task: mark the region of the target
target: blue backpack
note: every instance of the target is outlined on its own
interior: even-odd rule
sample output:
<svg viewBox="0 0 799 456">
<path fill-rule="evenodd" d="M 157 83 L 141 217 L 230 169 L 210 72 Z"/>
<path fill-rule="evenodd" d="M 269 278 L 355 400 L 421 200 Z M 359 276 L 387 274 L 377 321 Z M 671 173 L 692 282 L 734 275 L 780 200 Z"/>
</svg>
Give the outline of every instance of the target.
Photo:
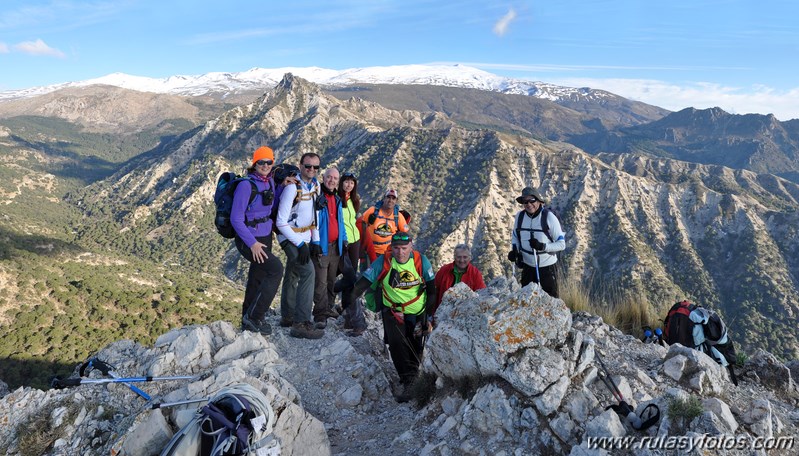
<svg viewBox="0 0 799 456">
<path fill-rule="evenodd" d="M 233 172 L 224 172 L 219 176 L 214 196 L 214 201 L 216 208 L 216 213 L 214 221 L 215 227 L 218 233 L 223 237 L 227 239 L 233 239 L 236 235 L 235 231 L 230 221 L 231 210 L 233 202 L 233 198 L 235 190 L 239 183 L 246 181 L 252 185 L 252 189 L 248 205 L 252 203 L 258 192 L 256 184 L 248 177 L 244 176 L 240 176 Z M 272 197 L 275 197 L 272 189 L 266 191 L 264 197 L 268 197 L 267 193 L 272 191 Z M 250 226 L 255 222 L 260 223 L 261 221 L 254 220 L 246 223 Z"/>
</svg>

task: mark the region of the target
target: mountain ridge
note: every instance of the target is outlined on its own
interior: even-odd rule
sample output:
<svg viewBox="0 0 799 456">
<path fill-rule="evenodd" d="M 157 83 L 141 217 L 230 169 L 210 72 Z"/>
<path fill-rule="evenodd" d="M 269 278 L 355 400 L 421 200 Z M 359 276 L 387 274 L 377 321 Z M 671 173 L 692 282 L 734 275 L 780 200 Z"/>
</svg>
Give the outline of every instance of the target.
<svg viewBox="0 0 799 456">
<path fill-rule="evenodd" d="M 593 156 L 564 143 L 541 141 L 512 134 L 460 128 L 443 114 L 430 115 L 414 111 L 394 111 L 358 98 L 342 101 L 323 93 L 319 86 L 288 74 L 275 89 L 249 105 L 236 107 L 146 160 L 136 160 L 109 180 L 94 185 L 91 193 L 76 197 L 87 210 L 115 195 L 116 221 L 132 239 L 151 244 L 163 235 L 192 243 L 199 233 L 208 232 L 212 215 L 209 203 L 217 173 L 239 164 L 256 145 L 271 144 L 279 161 L 296 160 L 303 151 L 319 152 L 324 164 L 359 174 L 365 201 L 374 201 L 387 185 L 399 188 L 401 204 L 414 214 L 417 244 L 438 265 L 458 242 L 472 243 L 476 261 L 488 277 L 510 274 L 510 265 L 503 259 L 508 249 L 508 222 L 517 208 L 513 201 L 520 188 L 534 183 L 560 212 L 568 233 L 567 250 L 561 261 L 572 280 L 598 284 L 611 284 L 661 303 L 686 295 L 725 312 L 745 315 L 749 324 L 775 334 L 779 341 L 766 341 L 750 333 L 742 339 L 754 347 L 762 345 L 788 357 L 796 357 L 799 341 L 789 322 L 779 321 L 780 315 L 796 315 L 799 305 L 796 276 L 799 241 L 795 233 L 798 185 L 766 175 L 671 160 L 630 156 Z M 749 277 L 750 286 L 742 289 L 738 282 Z M 772 231 L 784 234 L 778 240 L 768 236 Z M 174 252 L 180 263 L 193 261 Z M 148 242 L 149 232 L 159 234 Z"/>
</svg>

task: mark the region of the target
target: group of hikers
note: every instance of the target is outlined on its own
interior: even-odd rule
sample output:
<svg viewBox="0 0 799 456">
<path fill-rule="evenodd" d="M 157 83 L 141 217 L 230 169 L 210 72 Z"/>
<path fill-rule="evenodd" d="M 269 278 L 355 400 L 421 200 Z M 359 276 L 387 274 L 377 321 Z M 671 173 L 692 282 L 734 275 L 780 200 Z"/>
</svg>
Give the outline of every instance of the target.
<svg viewBox="0 0 799 456">
<path fill-rule="evenodd" d="M 454 247 L 453 260 L 435 272 L 427 257 L 415 249 L 409 232 L 410 214 L 399 209 L 397 189 L 387 188 L 381 201 L 358 216 L 361 206 L 357 177 L 351 173 L 341 174 L 336 167 L 328 167 L 318 181 L 321 162 L 319 154 L 307 152 L 300 157 L 298 173 L 277 178 L 274 151 L 263 145 L 254 151 L 246 176 L 253 184 L 235 186 L 230 214 L 237 249 L 250 263 L 242 311 L 242 329 L 271 335 L 272 329 L 265 317 L 283 279 L 280 301 L 280 326 L 290 328 L 289 335 L 296 338 L 317 339 L 323 337 L 328 318 L 336 318 L 343 312 L 345 328 L 350 336 L 361 336 L 367 327 L 361 295 L 367 294 L 367 307 L 381 314 L 385 339 L 404 391 L 416 377 L 426 337 L 435 327 L 435 314 L 445 291 L 457 283 L 463 282 L 475 291 L 486 287 L 481 272 L 471 262 L 471 248 L 464 243 Z M 545 207 L 545 201 L 537 191 L 528 186 L 516 200 L 523 207 L 516 216 L 508 260 L 521 268 L 522 286 L 536 281 L 550 295 L 557 297 L 556 253 L 565 248 L 565 237 L 556 215 Z M 272 252 L 273 232 L 286 257 L 285 267 Z M 334 306 L 337 294 L 341 292 L 341 307 Z M 408 400 L 406 392 L 398 394 L 398 400 Z"/>
</svg>

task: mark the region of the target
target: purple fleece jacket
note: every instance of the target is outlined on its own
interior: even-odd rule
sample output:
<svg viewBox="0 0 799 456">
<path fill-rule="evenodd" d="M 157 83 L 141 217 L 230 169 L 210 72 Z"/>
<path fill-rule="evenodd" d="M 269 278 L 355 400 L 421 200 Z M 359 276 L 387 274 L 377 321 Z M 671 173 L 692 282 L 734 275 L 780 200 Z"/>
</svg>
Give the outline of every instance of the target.
<svg viewBox="0 0 799 456">
<path fill-rule="evenodd" d="M 270 217 L 272 210 L 272 206 L 275 202 L 274 198 L 268 205 L 264 205 L 263 196 L 264 190 L 271 189 L 274 194 L 275 184 L 271 176 L 266 178 L 254 173 L 247 176 L 257 185 L 258 193 L 250 204 L 248 204 L 253 187 L 245 181 L 236 186 L 231 212 L 231 223 L 237 235 L 250 248 L 256 241 L 256 237 L 266 237 L 272 233 L 272 221 Z M 266 219 L 255 226 L 247 226 L 245 222 L 257 219 Z"/>
</svg>

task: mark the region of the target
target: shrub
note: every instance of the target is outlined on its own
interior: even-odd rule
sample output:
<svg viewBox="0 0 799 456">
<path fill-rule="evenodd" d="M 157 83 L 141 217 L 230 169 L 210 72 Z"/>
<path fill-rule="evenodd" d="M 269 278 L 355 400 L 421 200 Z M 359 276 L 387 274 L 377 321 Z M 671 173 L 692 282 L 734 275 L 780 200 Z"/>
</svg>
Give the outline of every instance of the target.
<svg viewBox="0 0 799 456">
<path fill-rule="evenodd" d="M 690 423 L 695 418 L 701 415 L 704 411 L 701 400 L 697 397 L 692 395 L 684 399 L 674 398 L 669 401 L 668 408 L 668 413 L 669 417 L 675 420 L 678 419 L 683 419 L 686 423 Z"/>
</svg>

